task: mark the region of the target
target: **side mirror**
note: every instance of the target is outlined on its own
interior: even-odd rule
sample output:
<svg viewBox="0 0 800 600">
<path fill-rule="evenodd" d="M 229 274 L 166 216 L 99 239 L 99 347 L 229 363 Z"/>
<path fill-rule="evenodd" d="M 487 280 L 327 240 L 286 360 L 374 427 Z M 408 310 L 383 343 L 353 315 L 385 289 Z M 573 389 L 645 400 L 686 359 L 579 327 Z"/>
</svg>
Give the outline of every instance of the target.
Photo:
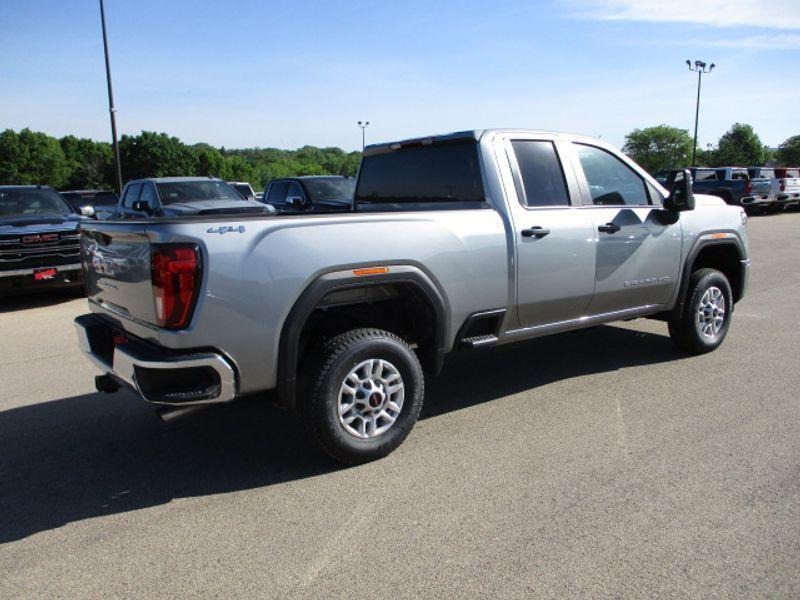
<svg viewBox="0 0 800 600">
<path fill-rule="evenodd" d="M 286 198 L 286 202 L 295 209 L 302 210 L 310 207 L 310 203 L 306 202 L 302 197 L 298 196 L 291 196 Z"/>
<path fill-rule="evenodd" d="M 691 173 L 687 168 L 681 172 L 677 173 L 672 181 L 670 194 L 664 201 L 664 207 L 668 210 L 678 212 L 692 210 L 695 208 L 695 200 L 692 188 L 692 180 Z"/>
<path fill-rule="evenodd" d="M 139 200 L 132 203 L 132 209 L 138 212 L 142 212 L 148 215 L 152 213 L 151 207 L 148 202 Z"/>
</svg>

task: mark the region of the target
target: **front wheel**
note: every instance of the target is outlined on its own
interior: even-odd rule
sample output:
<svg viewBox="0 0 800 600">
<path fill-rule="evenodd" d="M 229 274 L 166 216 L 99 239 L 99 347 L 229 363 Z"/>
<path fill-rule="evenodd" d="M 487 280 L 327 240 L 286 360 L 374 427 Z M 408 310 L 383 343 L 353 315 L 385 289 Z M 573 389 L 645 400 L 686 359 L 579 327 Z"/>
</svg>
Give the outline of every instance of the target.
<svg viewBox="0 0 800 600">
<path fill-rule="evenodd" d="M 674 342 L 683 350 L 693 354 L 699 354 L 709 352 L 717 348 L 725 338 L 729 328 L 733 309 L 733 298 L 730 284 L 723 273 L 715 269 L 705 268 L 692 273 L 687 291 L 686 303 L 682 314 L 669 322 L 669 333 Z"/>
<path fill-rule="evenodd" d="M 301 417 L 308 432 L 322 450 L 338 461 L 349 464 L 365 463 L 386 456 L 402 443 L 416 422 L 423 403 L 424 383 L 422 369 L 415 353 L 401 338 L 389 332 L 376 329 L 355 329 L 337 336 L 321 346 L 303 370 Z"/>
</svg>

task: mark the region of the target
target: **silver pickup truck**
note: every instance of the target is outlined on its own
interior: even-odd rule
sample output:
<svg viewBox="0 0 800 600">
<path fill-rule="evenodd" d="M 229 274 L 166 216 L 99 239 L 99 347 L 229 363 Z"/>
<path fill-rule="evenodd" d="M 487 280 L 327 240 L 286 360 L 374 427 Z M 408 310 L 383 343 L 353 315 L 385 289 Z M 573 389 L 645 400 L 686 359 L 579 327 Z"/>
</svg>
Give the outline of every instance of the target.
<svg viewBox="0 0 800 600">
<path fill-rule="evenodd" d="M 730 326 L 734 304 L 744 296 L 749 264 L 744 211 L 713 197 L 694 196 L 688 172 L 676 180 L 670 194 L 630 159 L 602 141 L 570 135 L 518 130 L 479 130 L 371 146 L 366 149 L 357 180 L 353 212 L 332 214 L 208 216 L 89 222 L 82 227 L 83 259 L 91 313 L 76 319 L 80 346 L 104 374 L 97 377 L 97 389 L 110 392 L 127 385 L 151 403 L 177 406 L 230 401 L 245 395 L 260 394 L 296 411 L 318 445 L 337 460 L 355 464 L 385 456 L 402 442 L 417 420 L 424 397 L 424 373 L 437 374 L 447 353 L 489 347 L 624 319 L 648 317 L 665 321 L 678 347 L 690 353 L 710 352 L 722 342 Z"/>
</svg>

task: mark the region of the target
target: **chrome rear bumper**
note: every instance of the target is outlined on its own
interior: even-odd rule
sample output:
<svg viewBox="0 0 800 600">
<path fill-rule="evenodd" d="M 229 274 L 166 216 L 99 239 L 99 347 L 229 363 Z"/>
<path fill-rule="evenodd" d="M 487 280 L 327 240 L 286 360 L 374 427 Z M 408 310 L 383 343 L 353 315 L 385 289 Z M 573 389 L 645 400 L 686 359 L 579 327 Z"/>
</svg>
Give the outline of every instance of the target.
<svg viewBox="0 0 800 600">
<path fill-rule="evenodd" d="M 131 388 L 150 403 L 165 405 L 190 405 L 228 402 L 236 398 L 236 375 L 233 367 L 222 355 L 211 352 L 183 355 L 168 355 L 145 349 L 141 343 L 124 343 L 112 346 L 103 351 L 98 336 L 107 334 L 98 330 L 102 328 L 111 329 L 109 325 L 95 315 L 89 314 L 76 318 L 75 323 L 80 348 L 98 368 Z M 176 376 L 198 373 L 209 369 L 219 379 L 207 390 L 172 391 L 168 394 L 154 393 L 152 383 L 153 375 Z"/>
</svg>

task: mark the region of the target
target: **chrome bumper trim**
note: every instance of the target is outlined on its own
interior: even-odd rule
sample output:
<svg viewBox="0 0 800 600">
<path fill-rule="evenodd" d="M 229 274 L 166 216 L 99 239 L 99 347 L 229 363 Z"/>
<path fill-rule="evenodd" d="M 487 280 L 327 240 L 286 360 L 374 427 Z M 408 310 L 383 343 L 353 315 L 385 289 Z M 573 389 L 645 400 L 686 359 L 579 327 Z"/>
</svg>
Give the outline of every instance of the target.
<svg viewBox="0 0 800 600">
<path fill-rule="evenodd" d="M 30 275 L 36 272 L 49 269 L 55 269 L 59 272 L 81 270 L 82 268 L 81 262 L 76 264 L 38 267 L 34 268 L 12 270 L 8 271 L 0 271 L 0 277 L 8 277 L 26 275 Z"/>
</svg>

